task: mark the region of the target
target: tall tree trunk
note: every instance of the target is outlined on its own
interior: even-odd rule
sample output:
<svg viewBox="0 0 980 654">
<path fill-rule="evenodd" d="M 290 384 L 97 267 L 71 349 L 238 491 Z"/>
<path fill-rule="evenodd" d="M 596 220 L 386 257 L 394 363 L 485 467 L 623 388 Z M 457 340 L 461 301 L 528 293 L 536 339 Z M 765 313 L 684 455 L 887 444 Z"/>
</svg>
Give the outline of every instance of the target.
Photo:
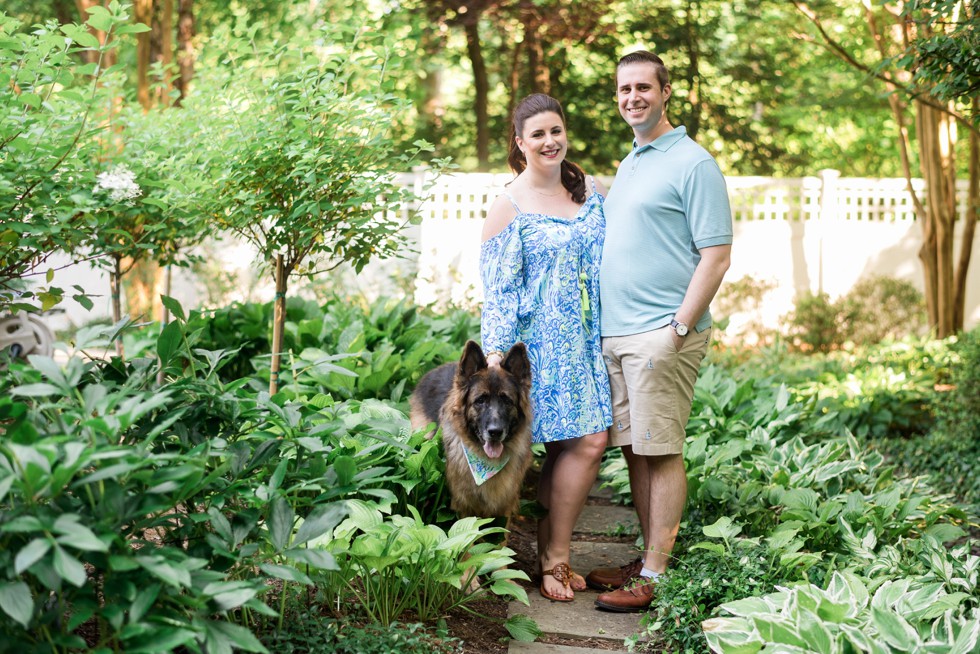
<svg viewBox="0 0 980 654">
<path fill-rule="evenodd" d="M 686 34 L 689 62 L 688 84 L 689 84 L 688 100 L 691 106 L 691 117 L 687 127 L 690 138 L 696 140 L 700 128 L 702 107 L 700 91 L 701 91 L 699 66 L 699 46 L 697 25 L 699 21 L 700 7 L 699 0 L 687 2 L 686 21 Z"/>
<path fill-rule="evenodd" d="M 75 5 L 78 11 L 81 22 L 85 22 L 89 17 L 88 9 L 95 6 L 107 6 L 110 0 L 75 0 Z M 116 50 L 112 49 L 103 53 L 101 67 L 104 69 L 116 64 Z M 99 63 L 100 53 L 92 51 L 86 51 L 81 54 L 87 63 Z M 90 28 L 90 32 L 97 38 L 100 44 L 105 45 L 107 36 L 103 31 Z"/>
<path fill-rule="evenodd" d="M 77 8 L 73 0 L 54 0 L 53 5 L 54 12 L 59 24 L 63 25 L 69 23 L 75 22 L 79 19 L 76 14 Z"/>
<path fill-rule="evenodd" d="M 157 105 L 169 105 L 169 95 L 174 86 L 174 81 L 172 77 L 172 67 L 174 60 L 174 41 L 173 30 L 174 0 L 161 0 L 154 15 L 154 19 L 152 31 L 153 36 L 152 61 L 160 63 L 163 79 L 152 100 Z"/>
<path fill-rule="evenodd" d="M 276 260 L 275 283 L 276 287 L 274 305 L 272 347 L 269 394 L 273 395 L 278 392 L 283 344 L 283 337 L 286 314 L 286 295 L 288 279 L 282 255 L 277 255 Z"/>
<path fill-rule="evenodd" d="M 928 237 L 919 256 L 935 278 L 932 289 L 927 284 L 927 291 L 934 293 L 935 321 L 933 325 L 939 338 L 944 338 L 955 333 L 958 329 L 954 323 L 954 290 L 953 235 L 956 213 L 955 123 L 949 115 L 923 102 L 916 101 L 917 127 L 921 168 L 926 187 Z"/>
<path fill-rule="evenodd" d="M 550 72 L 546 64 L 545 49 L 542 40 L 541 30 L 542 24 L 534 9 L 528 8 L 521 12 L 521 19 L 524 29 L 523 46 L 527 53 L 528 61 L 528 85 L 531 93 L 543 93 L 550 94 L 551 90 Z"/>
<path fill-rule="evenodd" d="M 477 140 L 476 145 L 478 165 L 478 170 L 483 171 L 489 170 L 489 127 L 488 104 L 489 85 L 486 65 L 483 57 L 478 28 L 479 14 L 467 17 L 464 27 L 467 41 L 467 50 L 473 69 L 475 93 L 475 113 L 477 132 Z"/>
<path fill-rule="evenodd" d="M 965 223 L 962 235 L 959 258 L 954 285 L 954 318 L 953 322 L 955 330 L 962 330 L 965 323 L 965 310 L 967 281 L 977 223 L 980 218 L 980 138 L 975 131 L 971 131 L 969 139 L 969 176 L 967 210 L 963 218 Z M 974 116 L 980 112 L 980 99 L 974 97 L 971 102 Z"/>
<path fill-rule="evenodd" d="M 508 120 L 512 116 L 518 102 L 518 98 L 520 91 L 520 60 L 524 42 L 522 41 L 513 43 L 513 48 L 510 65 L 509 82 L 509 99 L 507 111 Z M 507 149 L 511 147 L 508 142 Z"/>
<path fill-rule="evenodd" d="M 194 29 L 193 0 L 178 0 L 178 17 L 177 38 L 178 48 L 177 59 L 179 74 L 174 86 L 179 91 L 179 95 L 175 102 L 175 106 L 179 106 L 181 102 L 187 95 L 194 71 L 194 58 L 193 43 Z"/>
<path fill-rule="evenodd" d="M 150 97 L 149 71 L 152 53 L 152 35 L 154 0 L 134 0 L 134 21 L 149 26 L 151 30 L 137 34 L 137 98 L 146 113 L 153 105 Z"/>
<path fill-rule="evenodd" d="M 164 285 L 163 294 L 171 298 L 172 288 L 172 265 L 167 264 L 164 279 Z M 161 333 L 170 320 L 170 312 L 166 305 L 161 304 Z M 164 368 L 161 364 L 157 374 L 157 385 L 162 386 L 164 382 Z"/>
</svg>

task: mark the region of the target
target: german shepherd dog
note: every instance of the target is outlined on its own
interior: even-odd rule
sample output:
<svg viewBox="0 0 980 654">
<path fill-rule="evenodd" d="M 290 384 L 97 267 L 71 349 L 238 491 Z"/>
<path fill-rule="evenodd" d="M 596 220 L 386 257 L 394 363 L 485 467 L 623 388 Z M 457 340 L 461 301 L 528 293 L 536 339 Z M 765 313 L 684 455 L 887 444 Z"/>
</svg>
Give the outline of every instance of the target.
<svg viewBox="0 0 980 654">
<path fill-rule="evenodd" d="M 526 472 L 532 461 L 531 440 L 530 363 L 525 345 L 519 342 L 510 349 L 499 365 L 489 366 L 482 350 L 475 342 L 468 340 L 458 363 L 446 363 L 423 376 L 410 398 L 410 416 L 413 429 L 418 430 L 435 421 L 441 429 L 446 461 L 446 480 L 451 496 L 451 507 L 459 516 L 508 517 L 518 510 L 520 491 Z M 497 469 L 488 479 L 485 471 Z"/>
</svg>

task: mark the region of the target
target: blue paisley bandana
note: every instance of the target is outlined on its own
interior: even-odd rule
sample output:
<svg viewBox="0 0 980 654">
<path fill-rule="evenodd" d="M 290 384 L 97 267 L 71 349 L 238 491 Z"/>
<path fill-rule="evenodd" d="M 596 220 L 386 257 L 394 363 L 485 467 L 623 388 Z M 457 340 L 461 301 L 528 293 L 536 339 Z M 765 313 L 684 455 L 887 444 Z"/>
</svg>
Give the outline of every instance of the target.
<svg viewBox="0 0 980 654">
<path fill-rule="evenodd" d="M 462 444 L 464 452 L 476 485 L 480 486 L 499 472 L 505 467 L 509 460 L 509 456 L 505 456 L 501 457 L 497 460 L 488 460 L 473 452 L 464 444 Z"/>
</svg>

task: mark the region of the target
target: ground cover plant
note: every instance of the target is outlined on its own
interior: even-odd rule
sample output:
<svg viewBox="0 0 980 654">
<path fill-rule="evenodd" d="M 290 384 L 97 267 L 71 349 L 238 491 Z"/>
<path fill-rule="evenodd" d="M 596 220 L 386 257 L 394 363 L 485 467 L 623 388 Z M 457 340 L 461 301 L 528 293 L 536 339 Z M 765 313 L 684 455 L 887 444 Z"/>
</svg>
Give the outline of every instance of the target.
<svg viewBox="0 0 980 654">
<path fill-rule="evenodd" d="M 0 591 L 4 640 L 12 646 L 67 651 L 82 648 L 229 650 L 263 651 L 273 643 L 299 648 L 333 637 L 336 651 L 370 639 L 371 625 L 391 626 L 403 647 L 455 647 L 438 622 L 447 609 L 471 602 L 461 582 L 476 569 L 484 593 L 519 594 L 502 569 L 514 553 L 488 544 L 494 526 L 478 521 L 455 521 L 448 509 L 437 443 L 408 432 L 404 398 L 418 374 L 457 353 L 476 327 L 475 316 L 463 312 L 435 315 L 402 301 L 291 303 L 285 333 L 294 371 L 274 397 L 265 392 L 267 305 L 242 305 L 188 316 L 169 299 L 177 320 L 164 330 L 95 325 L 74 337 L 82 351 L 104 344 L 120 331 L 146 355 L 100 363 L 73 358 L 62 366 L 42 357 L 10 368 L 0 401 L 5 439 L 0 447 L 0 528 L 7 573 Z M 791 644 L 814 629 L 841 644 L 853 630 L 900 629 L 896 641 L 936 648 L 969 641 L 977 604 L 976 557 L 946 544 L 963 536 L 970 514 L 921 479 L 902 475 L 872 446 L 886 435 L 908 433 L 902 408 L 909 400 L 935 408 L 913 429 L 955 429 L 970 412 L 955 400 L 972 401 L 974 335 L 953 342 L 890 344 L 862 353 L 752 360 L 739 368 L 708 364 L 698 383 L 687 451 L 691 498 L 674 565 L 644 629 L 657 642 L 682 651 L 703 651 L 707 642 L 720 651 L 751 651 L 761 643 Z M 629 488 L 621 462 L 612 456 L 602 474 L 622 494 Z M 822 627 L 797 606 L 838 606 L 847 591 L 853 608 L 815 611 Z M 311 623 L 352 618 L 356 626 L 313 633 Z M 913 601 L 934 607 L 909 617 L 902 607 Z M 533 627 L 511 624 L 513 635 L 533 639 Z M 935 392 L 936 379 L 957 390 Z"/>
<path fill-rule="evenodd" d="M 951 423 L 934 419 L 944 410 L 957 417 L 968 411 L 973 395 L 957 410 L 955 396 L 934 390 L 938 379 L 948 383 L 953 374 L 969 392 L 972 363 L 964 365 L 959 353 L 971 350 L 974 334 L 943 342 L 909 341 L 876 346 L 859 352 L 801 359 L 789 353 L 728 368 L 709 363 L 698 382 L 685 455 L 689 479 L 689 503 L 673 566 L 646 620 L 647 637 L 676 651 L 752 652 L 777 646 L 782 651 L 972 651 L 977 646 L 978 558 L 963 541 L 977 517 L 951 493 L 958 487 L 943 483 L 943 473 L 920 476 L 931 464 L 896 471 L 896 461 L 880 444 L 887 440 L 922 439 Z M 612 455 L 601 473 L 618 495 L 628 495 L 628 482 L 622 462 Z M 942 457 L 948 450 L 939 445 L 931 457 Z"/>
<path fill-rule="evenodd" d="M 465 608 L 489 593 L 526 601 L 523 589 L 507 581 L 524 575 L 506 568 L 514 553 L 488 538 L 500 530 L 480 519 L 456 521 L 448 509 L 437 442 L 410 432 L 405 414 L 390 401 L 339 399 L 322 387 L 309 394 L 287 393 L 270 396 L 248 379 L 223 380 L 219 373 L 232 354 L 197 347 L 201 330 L 186 323 L 181 306 L 170 302 L 177 319 L 158 335 L 152 356 L 96 362 L 74 357 L 62 365 L 42 356 L 11 366 L 0 393 L 0 540 L 4 579 L 0 582 L 0 630 L 5 651 L 232 651 L 268 651 L 261 638 L 279 632 L 312 604 L 323 607 L 325 619 L 350 618 L 387 627 L 410 617 L 432 627 L 450 607 Z M 116 327 L 94 327 L 75 335 L 80 350 L 107 346 Z M 514 636 L 533 637 L 526 623 L 513 621 Z M 361 638 L 350 630 L 336 632 L 339 640 Z M 474 579 L 478 592 L 465 590 Z"/>
</svg>

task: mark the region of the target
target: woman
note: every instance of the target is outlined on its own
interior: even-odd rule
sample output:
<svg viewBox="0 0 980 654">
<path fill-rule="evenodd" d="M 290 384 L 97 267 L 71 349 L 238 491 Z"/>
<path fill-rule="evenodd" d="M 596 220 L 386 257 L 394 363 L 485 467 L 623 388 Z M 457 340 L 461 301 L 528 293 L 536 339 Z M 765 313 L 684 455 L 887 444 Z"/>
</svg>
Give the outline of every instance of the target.
<svg viewBox="0 0 980 654">
<path fill-rule="evenodd" d="M 532 94 L 516 107 L 512 121 L 513 135 L 508 162 L 516 177 L 490 207 L 483 231 L 480 266 L 485 298 L 482 319 L 482 343 L 492 366 L 515 342 L 523 341 L 528 348 L 532 371 L 533 441 L 545 444 L 546 456 L 539 480 L 538 499 L 547 512 L 538 524 L 538 561 L 542 575 L 540 593 L 553 601 L 572 601 L 575 590 L 585 590 L 585 581 L 569 567 L 571 534 L 596 476 L 607 440 L 606 428 L 611 424 L 611 404 L 607 374 L 601 354 L 598 306 L 598 270 L 605 226 L 602 205 L 605 189 L 566 158 L 568 144 L 562 107 L 555 99 L 543 94 Z"/>
</svg>

